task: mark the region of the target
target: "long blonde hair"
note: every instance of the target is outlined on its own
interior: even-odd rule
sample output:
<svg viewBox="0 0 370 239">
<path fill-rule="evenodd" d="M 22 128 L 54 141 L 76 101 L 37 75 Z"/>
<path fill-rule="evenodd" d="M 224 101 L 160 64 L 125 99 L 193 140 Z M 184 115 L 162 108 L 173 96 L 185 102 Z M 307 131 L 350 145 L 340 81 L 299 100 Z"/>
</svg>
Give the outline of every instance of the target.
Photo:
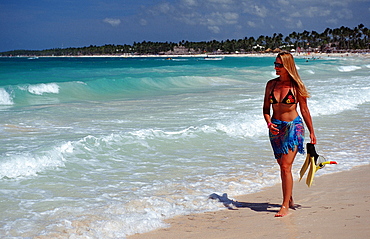
<svg viewBox="0 0 370 239">
<path fill-rule="evenodd" d="M 293 56 L 288 52 L 282 52 L 277 55 L 277 57 L 279 57 L 281 59 L 284 67 L 288 72 L 290 76 L 294 82 L 297 88 L 298 93 L 301 97 L 308 98 L 310 97 L 309 93 L 306 88 L 298 73 Z"/>
</svg>

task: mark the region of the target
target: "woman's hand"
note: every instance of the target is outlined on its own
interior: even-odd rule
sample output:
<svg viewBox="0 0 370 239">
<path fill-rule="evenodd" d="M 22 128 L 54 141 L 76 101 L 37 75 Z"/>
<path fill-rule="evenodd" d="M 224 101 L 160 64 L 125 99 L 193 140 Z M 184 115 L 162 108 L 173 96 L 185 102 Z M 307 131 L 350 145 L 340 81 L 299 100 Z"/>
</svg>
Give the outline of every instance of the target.
<svg viewBox="0 0 370 239">
<path fill-rule="evenodd" d="M 279 133 L 279 129 L 275 127 L 277 127 L 277 125 L 276 124 L 270 123 L 269 122 L 268 127 L 270 131 L 273 135 L 277 135 Z"/>
<path fill-rule="evenodd" d="M 314 133 L 310 133 L 311 144 L 316 144 L 316 137 Z"/>
</svg>

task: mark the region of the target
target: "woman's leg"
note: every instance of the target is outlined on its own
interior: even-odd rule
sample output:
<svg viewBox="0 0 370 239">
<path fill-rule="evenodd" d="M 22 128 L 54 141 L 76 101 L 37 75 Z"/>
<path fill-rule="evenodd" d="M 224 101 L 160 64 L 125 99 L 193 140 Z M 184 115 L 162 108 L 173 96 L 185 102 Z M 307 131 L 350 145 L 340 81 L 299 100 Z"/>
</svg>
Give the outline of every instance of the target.
<svg viewBox="0 0 370 239">
<path fill-rule="evenodd" d="M 282 186 L 283 199 L 282 206 L 280 210 L 275 216 L 276 217 L 282 217 L 288 214 L 289 208 L 293 207 L 294 202 L 293 201 L 292 193 L 293 189 L 293 178 L 291 170 L 292 169 L 292 165 L 297 153 L 297 149 L 294 151 L 289 151 L 288 154 L 283 154 L 282 158 L 278 160 L 278 163 L 280 167 Z"/>
</svg>

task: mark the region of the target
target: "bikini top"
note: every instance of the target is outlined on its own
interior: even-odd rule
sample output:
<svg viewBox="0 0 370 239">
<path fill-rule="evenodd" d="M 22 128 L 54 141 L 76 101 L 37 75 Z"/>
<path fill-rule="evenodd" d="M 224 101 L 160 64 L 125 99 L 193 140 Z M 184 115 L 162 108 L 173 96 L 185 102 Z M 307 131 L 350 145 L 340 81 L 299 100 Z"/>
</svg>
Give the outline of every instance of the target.
<svg viewBox="0 0 370 239">
<path fill-rule="evenodd" d="M 289 92 L 287 94 L 280 103 L 287 104 L 297 104 L 295 97 L 291 89 L 292 87 L 289 90 Z M 275 84 L 270 94 L 269 99 L 271 104 L 274 104 L 279 103 L 276 99 L 274 95 L 274 89 L 277 83 L 276 81 Z"/>
</svg>

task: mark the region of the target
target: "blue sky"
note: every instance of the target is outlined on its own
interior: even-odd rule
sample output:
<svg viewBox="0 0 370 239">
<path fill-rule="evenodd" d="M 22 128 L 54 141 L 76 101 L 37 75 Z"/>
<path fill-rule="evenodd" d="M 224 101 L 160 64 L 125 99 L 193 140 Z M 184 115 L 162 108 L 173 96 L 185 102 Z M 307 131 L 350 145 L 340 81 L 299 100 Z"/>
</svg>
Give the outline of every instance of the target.
<svg viewBox="0 0 370 239">
<path fill-rule="evenodd" d="M 224 0 L 0 0 L 0 51 L 19 49 L 35 49 L 39 50 L 53 48 L 78 47 L 93 45 L 118 44 L 131 44 L 144 41 L 179 42 L 183 40 L 194 41 L 200 41 L 238 39 L 252 36 L 256 38 L 261 35 L 272 36 L 273 32 L 287 35 L 292 32 L 314 31 L 322 32 L 327 28 L 337 28 L 343 26 L 353 28 L 362 23 L 365 27 L 370 28 L 370 0 Z"/>
</svg>

